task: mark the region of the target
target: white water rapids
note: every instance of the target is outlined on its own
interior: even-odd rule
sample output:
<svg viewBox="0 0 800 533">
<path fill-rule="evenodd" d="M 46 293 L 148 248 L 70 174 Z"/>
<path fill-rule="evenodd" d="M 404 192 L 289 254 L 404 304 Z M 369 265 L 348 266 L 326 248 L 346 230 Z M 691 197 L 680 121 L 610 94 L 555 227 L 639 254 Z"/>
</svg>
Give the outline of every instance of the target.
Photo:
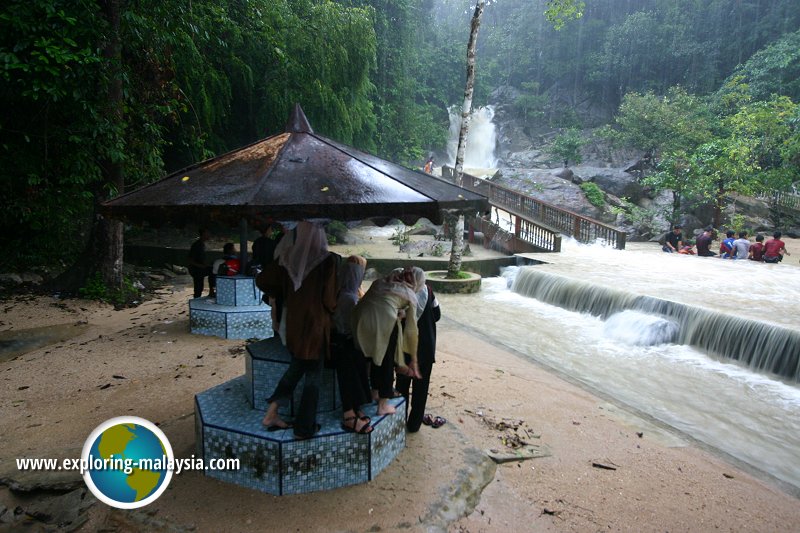
<svg viewBox="0 0 800 533">
<path fill-rule="evenodd" d="M 531 358 L 663 422 L 699 440 L 800 489 L 800 385 L 738 365 L 730 359 L 709 356 L 689 346 L 668 343 L 675 333 L 668 319 L 634 311 L 623 311 L 604 320 L 593 316 L 566 310 L 511 291 L 506 277 L 484 279 L 481 292 L 475 295 L 440 295 L 443 315 Z M 561 254 L 537 254 L 538 259 L 552 263 L 533 267 L 549 273 L 636 294 L 643 294 L 781 326 L 794 331 L 800 331 L 800 269 L 789 265 L 771 265 L 660 253 L 655 244 L 629 243 L 627 251 L 580 245 L 566 241 Z"/>
</svg>

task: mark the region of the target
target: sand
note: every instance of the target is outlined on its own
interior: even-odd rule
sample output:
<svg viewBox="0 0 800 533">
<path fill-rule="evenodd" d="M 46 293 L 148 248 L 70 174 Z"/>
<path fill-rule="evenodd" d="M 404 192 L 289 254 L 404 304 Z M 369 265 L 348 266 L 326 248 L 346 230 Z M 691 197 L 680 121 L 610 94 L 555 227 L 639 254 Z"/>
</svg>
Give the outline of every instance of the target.
<svg viewBox="0 0 800 533">
<path fill-rule="evenodd" d="M 423 531 L 796 531 L 800 522 L 800 501 L 797 494 L 738 466 L 687 438 L 595 395 L 507 349 L 493 346 L 484 338 L 447 320 L 439 322 L 439 345 L 427 410 L 449 420 L 439 430 L 426 427 L 407 438 L 407 447 L 389 467 L 370 483 L 322 493 L 277 497 L 218 482 L 193 471 L 175 476 L 165 495 L 142 511 L 114 511 L 99 502 L 90 507 L 82 531 L 110 530 L 131 531 Z M 244 373 L 243 342 L 189 334 L 188 323 L 189 278 L 184 277 L 158 291 L 154 298 L 135 308 L 120 310 L 95 302 L 44 297 L 17 297 L 1 303 L 0 331 L 79 323 L 83 326 L 76 337 L 36 349 L 0 365 L 0 477 L 17 477 L 14 458 L 77 456 L 91 430 L 111 416 L 136 415 L 160 424 L 178 456 L 189 457 L 194 451 L 193 395 Z M 498 465 L 486 458 L 485 449 L 501 450 L 516 434 L 551 455 Z M 0 487 L 0 524 L 17 505 L 26 506 L 45 495 L 21 496 Z M 796 263 L 800 252 L 788 259 Z"/>
</svg>

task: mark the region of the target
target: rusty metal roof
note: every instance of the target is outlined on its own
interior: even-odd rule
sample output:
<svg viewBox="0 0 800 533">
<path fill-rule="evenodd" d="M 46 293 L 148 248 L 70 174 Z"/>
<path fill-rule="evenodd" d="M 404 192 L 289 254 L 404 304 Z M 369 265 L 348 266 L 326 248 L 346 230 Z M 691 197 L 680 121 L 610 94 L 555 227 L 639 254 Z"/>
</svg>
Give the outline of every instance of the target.
<svg viewBox="0 0 800 533">
<path fill-rule="evenodd" d="M 409 169 L 339 143 L 314 133 L 300 106 L 296 105 L 287 125 L 287 131 L 178 171 L 158 181 L 103 203 L 105 214 L 138 222 L 147 221 L 153 223 L 222 222 L 234 224 L 243 218 L 255 222 L 261 219 L 292 220 L 323 218 L 342 220 L 372 219 L 379 223 L 395 218 L 411 224 L 422 216 L 440 223 L 442 209 L 467 213 L 482 212 L 489 208 L 486 198 L 431 175 Z"/>
</svg>

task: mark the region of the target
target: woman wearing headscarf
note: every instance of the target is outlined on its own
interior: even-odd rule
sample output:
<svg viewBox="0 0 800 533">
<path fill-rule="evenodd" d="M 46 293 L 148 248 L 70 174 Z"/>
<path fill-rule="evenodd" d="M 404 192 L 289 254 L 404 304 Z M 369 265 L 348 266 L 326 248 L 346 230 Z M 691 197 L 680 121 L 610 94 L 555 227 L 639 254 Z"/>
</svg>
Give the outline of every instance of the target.
<svg viewBox="0 0 800 533">
<path fill-rule="evenodd" d="M 364 277 L 367 261 L 362 256 L 350 255 L 340 267 L 339 278 L 339 290 L 336 309 L 333 316 L 334 328 L 331 341 L 331 349 L 336 368 L 343 414 L 342 427 L 345 431 L 366 434 L 373 430 L 369 419 L 359 410 L 359 406 L 370 402 L 370 394 L 364 357 L 355 345 L 350 324 L 351 313 L 363 294 L 361 286 Z"/>
<path fill-rule="evenodd" d="M 393 368 L 397 364 L 398 372 L 415 377 L 419 376 L 417 364 L 417 345 L 418 339 L 416 309 L 417 303 L 415 279 L 411 271 L 399 269 L 394 271 L 386 277 L 375 280 L 363 298 L 354 309 L 351 324 L 356 345 L 366 357 L 372 360 L 371 380 L 373 388 L 378 390 L 378 415 L 394 414 L 397 410 L 387 401 L 394 397 L 393 380 Z M 406 363 L 404 352 L 410 355 L 410 363 Z"/>
<path fill-rule="evenodd" d="M 270 430 L 286 429 L 292 426 L 281 419 L 278 413 L 279 404 L 290 399 L 299 380 L 305 376 L 303 391 L 294 426 L 294 433 L 297 438 L 309 438 L 319 430 L 316 419 L 320 380 L 324 361 L 328 354 L 332 317 L 336 304 L 336 256 L 328 252 L 326 235 L 322 227 L 306 221 L 301 221 L 292 235 L 286 235 L 275 250 L 276 261 L 257 276 L 257 285 L 268 296 L 283 298 L 284 303 L 279 328 L 281 338 L 292 356 L 291 362 L 268 401 L 269 405 L 262 423 Z"/>
<path fill-rule="evenodd" d="M 423 270 L 414 266 L 412 270 L 415 280 L 415 286 L 423 287 L 416 292 L 417 300 L 418 349 L 417 355 L 420 377 L 413 379 L 406 376 L 399 376 L 397 382 L 397 390 L 408 400 L 411 395 L 410 404 L 410 410 L 406 425 L 409 432 L 415 432 L 419 430 L 424 418 L 433 363 L 435 362 L 436 337 L 436 322 L 441 318 L 441 312 L 438 301 L 431 287 L 425 283 L 425 275 Z"/>
</svg>

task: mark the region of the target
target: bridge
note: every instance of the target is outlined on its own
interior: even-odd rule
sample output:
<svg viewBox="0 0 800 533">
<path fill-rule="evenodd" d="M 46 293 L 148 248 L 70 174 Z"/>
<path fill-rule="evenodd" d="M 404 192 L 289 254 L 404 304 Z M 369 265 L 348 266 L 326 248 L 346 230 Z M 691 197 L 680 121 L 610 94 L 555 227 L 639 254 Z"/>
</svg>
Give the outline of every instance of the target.
<svg viewBox="0 0 800 533">
<path fill-rule="evenodd" d="M 601 242 L 620 250 L 625 248 L 626 240 L 626 233 L 614 227 L 537 199 L 520 192 L 468 174 L 464 173 L 462 187 L 486 196 L 493 207 L 509 214 L 513 222 L 513 231 L 504 229 L 485 217 L 465 221 L 475 230 L 480 231 L 492 245 L 510 253 L 531 252 L 560 252 L 562 235 L 566 235 L 584 243 Z M 441 175 L 446 179 L 454 180 L 454 168 L 443 166 Z"/>
</svg>

